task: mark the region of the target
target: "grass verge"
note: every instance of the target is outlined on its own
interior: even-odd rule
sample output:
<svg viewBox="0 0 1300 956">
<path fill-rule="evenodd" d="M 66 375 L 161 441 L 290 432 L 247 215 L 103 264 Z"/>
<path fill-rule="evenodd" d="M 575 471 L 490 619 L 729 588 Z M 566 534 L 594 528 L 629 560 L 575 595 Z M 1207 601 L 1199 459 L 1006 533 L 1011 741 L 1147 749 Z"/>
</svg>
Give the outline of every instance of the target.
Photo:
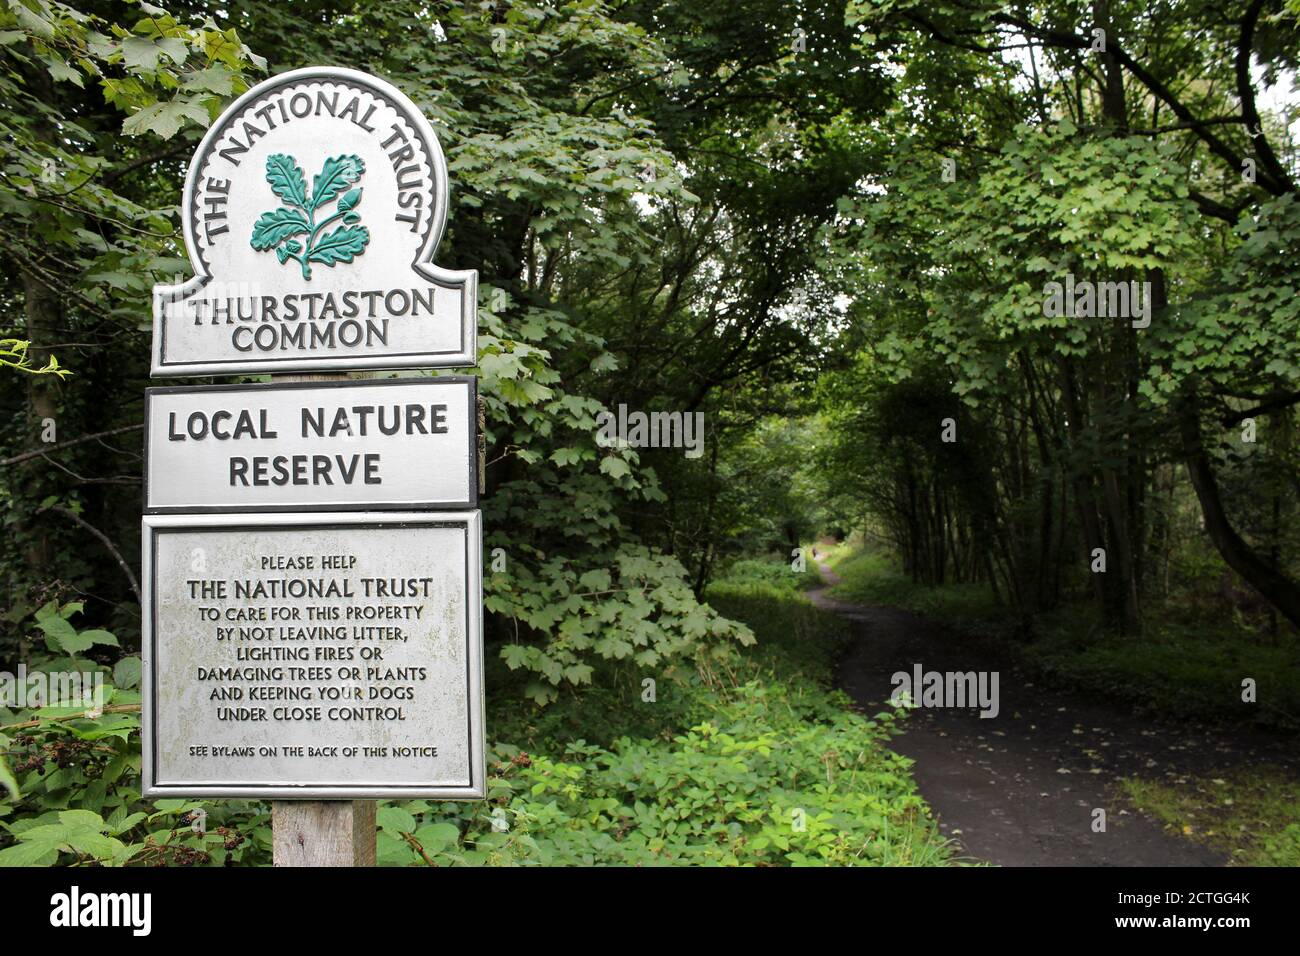
<svg viewBox="0 0 1300 956">
<path fill-rule="evenodd" d="M 1300 782 L 1274 767 L 1241 768 L 1230 777 L 1194 777 L 1174 786 L 1165 782 L 1130 778 L 1122 782 L 1120 791 L 1140 809 L 1162 822 L 1166 827 L 1193 840 L 1201 841 L 1227 854 L 1233 866 L 1300 866 Z"/>
</svg>

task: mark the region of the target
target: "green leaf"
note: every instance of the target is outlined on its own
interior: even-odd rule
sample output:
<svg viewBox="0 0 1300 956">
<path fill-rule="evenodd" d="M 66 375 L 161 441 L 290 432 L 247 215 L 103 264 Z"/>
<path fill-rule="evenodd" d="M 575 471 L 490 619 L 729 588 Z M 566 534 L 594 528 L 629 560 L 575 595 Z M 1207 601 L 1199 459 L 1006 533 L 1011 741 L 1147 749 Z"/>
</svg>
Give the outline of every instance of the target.
<svg viewBox="0 0 1300 956">
<path fill-rule="evenodd" d="M 144 107 L 128 118 L 123 124 L 123 133 L 130 135 L 141 135 L 147 132 L 152 132 L 164 139 L 172 137 L 184 124 L 184 119 L 189 119 L 201 126 L 206 126 L 210 120 L 207 111 L 198 103 L 179 100 L 155 103 Z"/>
<path fill-rule="evenodd" d="M 50 617 L 61 616 L 68 616 L 66 615 L 60 615 L 58 606 L 56 602 L 52 601 L 44 605 L 35 612 L 34 616 L 37 622 L 43 621 Z"/>
<path fill-rule="evenodd" d="M 250 242 L 254 249 L 264 251 L 274 248 L 289 237 L 310 232 L 310 226 L 302 212 L 295 209 L 280 208 L 270 212 L 264 213 L 255 224 Z"/>
<path fill-rule="evenodd" d="M 37 861 L 53 863 L 59 849 L 70 848 L 76 852 L 94 857 L 100 860 L 112 860 L 125 849 L 121 842 L 106 835 L 110 825 L 93 811 L 81 809 L 59 811 L 57 824 L 43 824 L 23 830 L 18 836 L 26 852 L 15 852 L 18 846 L 0 852 L 0 865 L 37 865 Z"/>
<path fill-rule="evenodd" d="M 70 833 L 66 842 L 74 851 L 94 857 L 102 861 L 111 859 L 123 852 L 125 848 L 121 841 L 103 834 L 86 829 L 79 829 Z"/>
<path fill-rule="evenodd" d="M 20 26 L 44 40 L 53 40 L 55 35 L 54 26 L 47 18 L 30 9 L 23 3 L 9 5 L 9 12 L 16 17 Z"/>
<path fill-rule="evenodd" d="M 97 814 L 89 810 L 72 809 L 59 812 L 59 819 L 62 824 L 75 831 L 85 830 L 102 833 L 107 832 L 108 824 Z"/>
<path fill-rule="evenodd" d="M 78 635 L 75 629 L 68 621 L 61 617 L 51 616 L 37 621 L 37 625 L 45 634 L 47 647 L 57 653 L 90 647 L 88 643 L 79 648 L 72 646 L 77 644 Z"/>
<path fill-rule="evenodd" d="M 129 741 L 133 733 L 139 730 L 139 719 L 132 714 L 109 714 L 89 723 L 87 729 L 82 729 L 75 721 L 69 725 L 74 735 L 83 740 L 99 740 L 111 737 L 115 737 L 124 741 Z"/>
<path fill-rule="evenodd" d="M 141 659 L 135 655 L 123 658 L 116 663 L 113 670 L 113 682 L 116 687 L 123 689 L 133 688 L 139 685 L 141 676 Z"/>
<path fill-rule="evenodd" d="M 62 622 L 72 634 L 67 633 L 55 625 L 55 629 L 59 631 L 57 639 L 64 650 L 73 653 L 85 651 L 95 644 L 118 646 L 117 638 L 109 632 L 95 629 L 77 632 L 66 621 Z M 50 621 L 41 623 L 42 628 L 50 637 L 50 631 L 46 628 L 46 624 L 54 624 Z"/>
<path fill-rule="evenodd" d="M 619 457 L 612 455 L 603 457 L 600 463 L 600 471 L 605 474 L 617 479 L 630 474 L 631 468 L 625 460 Z"/>
<path fill-rule="evenodd" d="M 370 239 L 369 230 L 364 226 L 343 226 L 323 236 L 311 249 L 307 258 L 311 261 L 332 265 L 338 262 L 350 262 L 364 251 Z"/>
<path fill-rule="evenodd" d="M 274 193 L 284 201 L 301 208 L 307 208 L 305 177 L 303 172 L 292 157 L 278 153 L 268 156 L 266 178 Z"/>
<path fill-rule="evenodd" d="M 121 807 L 108 818 L 109 832 L 113 835 L 119 835 L 129 830 L 148 816 L 144 812 L 126 813 L 125 807 Z"/>
<path fill-rule="evenodd" d="M 31 843 L 24 842 L 0 851 L 0 867 L 45 867 L 53 865 L 58 860 L 58 846 L 39 841 Z"/>
<path fill-rule="evenodd" d="M 90 645 L 97 644 L 116 647 L 120 646 L 118 640 L 115 635 L 108 631 L 100 629 L 92 629 L 79 632 L 78 636 L 80 640 L 88 641 Z"/>
<path fill-rule="evenodd" d="M 579 577 L 578 586 L 586 590 L 597 591 L 607 590 L 611 584 L 611 575 L 609 570 L 604 568 L 597 568 L 586 572 Z"/>
<path fill-rule="evenodd" d="M 185 40 L 179 37 L 163 37 L 156 41 L 163 54 L 177 66 L 183 65 L 189 56 L 189 47 Z"/>
<path fill-rule="evenodd" d="M 398 807 L 390 806 L 380 807 L 377 813 L 376 824 L 380 828 L 394 834 L 407 833 L 413 832 L 416 828 L 415 819 L 411 813 Z"/>
<path fill-rule="evenodd" d="M 222 96 L 230 96 L 233 92 L 233 82 L 234 74 L 227 67 L 217 65 L 186 73 L 183 85 L 185 89 L 204 90 L 212 92 Z"/>
<path fill-rule="evenodd" d="M 355 155 L 343 155 L 326 159 L 321 171 L 313 180 L 310 210 L 314 211 L 335 198 L 342 190 L 356 182 L 365 171 L 364 161 Z"/>
<path fill-rule="evenodd" d="M 130 36 L 122 40 L 120 47 L 123 57 L 123 63 L 128 70 L 134 72 L 155 72 L 158 68 L 158 61 L 165 50 L 151 39 L 134 36 Z"/>
<path fill-rule="evenodd" d="M 459 827 L 453 824 L 443 822 L 424 825 L 414 832 L 414 836 L 428 854 L 434 854 L 456 844 L 460 836 Z"/>
<path fill-rule="evenodd" d="M 52 78 L 56 81 L 64 81 L 71 82 L 80 88 L 84 86 L 81 74 L 59 58 L 53 57 L 43 57 Z"/>
</svg>

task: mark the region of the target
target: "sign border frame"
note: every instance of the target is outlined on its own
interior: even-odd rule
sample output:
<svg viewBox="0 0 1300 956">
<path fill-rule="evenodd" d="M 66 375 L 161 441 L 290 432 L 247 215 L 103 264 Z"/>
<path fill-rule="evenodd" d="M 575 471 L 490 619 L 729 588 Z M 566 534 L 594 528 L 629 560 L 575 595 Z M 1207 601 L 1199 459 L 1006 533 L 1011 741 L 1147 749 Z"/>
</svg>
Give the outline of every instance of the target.
<svg viewBox="0 0 1300 956">
<path fill-rule="evenodd" d="M 266 514 L 142 515 L 143 631 L 141 645 L 141 728 L 142 736 L 141 791 L 143 799 L 186 798 L 220 798 L 266 800 L 300 799 L 313 800 L 402 799 L 477 800 L 486 798 L 485 704 L 483 667 L 482 596 L 482 512 L 472 511 L 386 513 L 378 516 L 361 512 L 321 514 L 312 512 Z M 465 528 L 467 679 L 470 786 L 358 783 L 336 784 L 246 783 L 234 784 L 206 781 L 158 783 L 155 676 L 156 661 L 155 646 L 160 637 L 155 618 L 155 548 L 158 534 L 166 531 L 272 529 L 279 527 L 404 527 L 461 525 Z"/>
<path fill-rule="evenodd" d="M 193 276 L 179 284 L 157 283 L 152 289 L 152 333 L 150 378 L 336 371 L 384 370 L 475 366 L 477 359 L 477 270 L 454 270 L 436 266 L 434 258 L 445 232 L 450 202 L 449 173 L 442 145 L 424 114 L 404 92 L 378 76 L 351 68 L 313 66 L 282 72 L 254 85 L 227 106 L 206 132 L 192 155 L 183 188 L 181 208 L 184 241 Z M 410 266 L 414 273 L 445 289 L 461 290 L 460 346 L 457 350 L 327 358 L 314 357 L 279 360 L 233 359 L 170 362 L 166 360 L 164 303 L 202 289 L 213 277 L 198 256 L 195 242 L 194 205 L 198 176 L 209 152 L 228 126 L 226 119 L 257 99 L 280 87 L 311 80 L 344 82 L 359 85 L 384 98 L 405 115 L 414 130 L 426 139 L 433 177 L 434 213 L 428 236 Z"/>
<path fill-rule="evenodd" d="M 413 377 L 386 379 L 354 379 L 331 381 L 282 382 L 175 386 L 154 386 L 145 388 L 142 478 L 142 514 L 151 515 L 267 514 L 311 511 L 324 513 L 470 510 L 478 508 L 478 431 L 477 422 L 478 380 L 476 376 L 456 374 L 427 377 Z M 189 505 L 150 507 L 150 426 L 152 419 L 152 399 L 155 394 L 206 393 L 225 391 L 246 391 L 252 393 L 288 389 L 315 389 L 426 384 L 432 383 L 468 384 L 469 390 L 469 493 L 467 501 L 377 502 L 343 502 L 335 504 L 236 505 Z"/>
</svg>

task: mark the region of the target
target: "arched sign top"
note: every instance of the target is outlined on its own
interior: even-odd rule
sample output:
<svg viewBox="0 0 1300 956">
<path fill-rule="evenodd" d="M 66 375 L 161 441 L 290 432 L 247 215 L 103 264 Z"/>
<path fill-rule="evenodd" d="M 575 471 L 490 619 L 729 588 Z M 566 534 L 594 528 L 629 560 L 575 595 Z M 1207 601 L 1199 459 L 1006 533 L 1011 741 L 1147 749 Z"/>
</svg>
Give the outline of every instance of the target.
<svg viewBox="0 0 1300 956">
<path fill-rule="evenodd" d="M 432 262 L 445 228 L 448 203 L 447 163 L 432 128 L 407 96 L 387 82 L 356 70 L 308 67 L 278 75 L 248 90 L 224 112 L 201 141 L 189 168 L 183 198 L 185 240 L 195 277 L 182 285 L 154 287 L 154 376 L 287 371 L 430 367 L 475 363 L 476 272 L 443 270 Z"/>
</svg>

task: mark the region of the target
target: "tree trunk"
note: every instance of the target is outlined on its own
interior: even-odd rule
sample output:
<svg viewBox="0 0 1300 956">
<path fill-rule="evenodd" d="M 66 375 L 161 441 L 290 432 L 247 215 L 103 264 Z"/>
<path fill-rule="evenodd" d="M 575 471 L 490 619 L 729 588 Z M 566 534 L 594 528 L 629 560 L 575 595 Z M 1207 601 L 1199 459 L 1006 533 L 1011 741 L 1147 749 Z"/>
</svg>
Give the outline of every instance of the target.
<svg viewBox="0 0 1300 956">
<path fill-rule="evenodd" d="M 35 505 L 57 490 L 50 480 L 53 469 L 43 457 L 36 457 L 22 464 L 23 477 L 22 486 L 32 507 L 20 521 L 28 535 L 25 552 L 29 581 L 41 581 L 50 576 L 51 545 L 45 529 L 50 520 L 34 518 Z M 26 335 L 30 343 L 28 353 L 34 366 L 44 366 L 49 353 L 40 343 L 50 341 L 51 330 L 60 326 L 60 304 L 56 294 L 36 277 L 24 272 L 22 276 L 26 318 Z M 69 436 L 61 435 L 57 398 L 58 378 L 51 375 L 27 375 L 26 379 L 27 393 L 26 435 L 30 449 L 34 450 L 42 446 L 47 422 L 53 423 L 55 440 Z"/>
<path fill-rule="evenodd" d="M 1185 460 L 1191 481 L 1201 505 L 1207 532 L 1226 563 L 1253 587 L 1295 626 L 1300 627 L 1300 585 L 1283 574 L 1257 553 L 1234 529 L 1226 513 L 1211 462 L 1202 440 L 1198 410 L 1190 400 L 1181 411 L 1180 420 Z"/>
</svg>

